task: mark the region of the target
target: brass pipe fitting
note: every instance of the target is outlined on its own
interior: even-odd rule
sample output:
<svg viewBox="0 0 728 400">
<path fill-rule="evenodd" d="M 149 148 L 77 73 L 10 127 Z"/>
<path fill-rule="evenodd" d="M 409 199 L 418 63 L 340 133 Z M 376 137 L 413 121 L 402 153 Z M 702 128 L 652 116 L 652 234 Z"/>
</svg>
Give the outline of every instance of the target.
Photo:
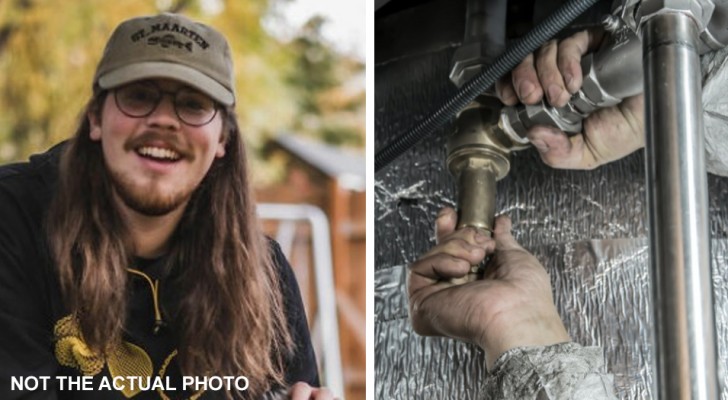
<svg viewBox="0 0 728 400">
<path fill-rule="evenodd" d="M 496 182 L 506 176 L 510 169 L 509 155 L 511 151 L 524 148 L 529 145 L 512 141 L 499 125 L 499 121 L 502 104 L 494 98 L 480 96 L 457 115 L 455 132 L 450 136 L 447 145 L 448 154 L 447 161 L 448 168 L 456 180 L 458 195 L 458 228 L 473 227 L 492 233 L 494 223 L 496 203 Z"/>
</svg>

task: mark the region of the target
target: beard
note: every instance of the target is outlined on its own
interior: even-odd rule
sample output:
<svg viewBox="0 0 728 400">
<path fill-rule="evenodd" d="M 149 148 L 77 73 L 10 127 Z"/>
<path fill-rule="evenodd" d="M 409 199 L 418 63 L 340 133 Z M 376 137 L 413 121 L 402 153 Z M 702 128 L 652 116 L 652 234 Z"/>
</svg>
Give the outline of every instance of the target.
<svg viewBox="0 0 728 400">
<path fill-rule="evenodd" d="M 154 217 L 165 215 L 173 211 L 186 204 L 191 197 L 195 189 L 183 189 L 170 193 L 159 193 L 159 191 L 133 183 L 125 174 L 113 170 L 108 172 L 111 178 L 112 186 L 114 190 L 127 207 L 142 215 Z"/>
</svg>

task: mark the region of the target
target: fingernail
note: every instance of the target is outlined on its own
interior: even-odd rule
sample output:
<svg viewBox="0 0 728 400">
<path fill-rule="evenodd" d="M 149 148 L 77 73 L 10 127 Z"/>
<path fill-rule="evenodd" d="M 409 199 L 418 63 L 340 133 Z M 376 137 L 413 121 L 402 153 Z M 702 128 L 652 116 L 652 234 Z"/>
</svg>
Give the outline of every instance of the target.
<svg viewBox="0 0 728 400">
<path fill-rule="evenodd" d="M 481 231 L 479 230 L 477 231 L 476 232 L 475 239 L 477 243 L 481 244 L 486 242 L 488 238 L 488 236 Z"/>
<path fill-rule="evenodd" d="M 519 90 L 520 98 L 522 101 L 532 93 L 535 89 L 535 87 L 531 82 L 527 81 L 523 81 L 519 86 Z"/>
<path fill-rule="evenodd" d="M 557 105 L 555 104 L 559 99 L 561 95 L 562 91 L 562 90 L 558 85 L 554 84 L 549 86 L 548 91 L 549 100 L 552 106 L 553 105 Z"/>
<path fill-rule="evenodd" d="M 506 104 L 514 104 L 518 103 L 518 97 L 513 92 L 509 92 L 507 95 L 507 97 L 502 97 L 503 100 L 502 101 Z"/>
<path fill-rule="evenodd" d="M 572 89 L 573 77 L 570 73 L 565 73 L 564 76 L 565 83 L 567 87 L 571 92 Z"/>
</svg>

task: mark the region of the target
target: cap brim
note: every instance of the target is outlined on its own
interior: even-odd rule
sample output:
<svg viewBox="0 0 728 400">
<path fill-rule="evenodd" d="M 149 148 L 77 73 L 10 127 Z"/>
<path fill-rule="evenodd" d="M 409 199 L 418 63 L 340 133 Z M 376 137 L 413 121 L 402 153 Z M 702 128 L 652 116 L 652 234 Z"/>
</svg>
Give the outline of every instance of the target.
<svg viewBox="0 0 728 400">
<path fill-rule="evenodd" d="M 109 89 L 135 81 L 144 79 L 165 78 L 177 80 L 196 88 L 209 95 L 217 101 L 227 106 L 233 105 L 235 101 L 233 93 L 229 90 L 213 79 L 192 68 L 178 63 L 156 62 L 141 62 L 118 68 L 107 73 L 99 77 L 98 82 L 99 86 L 103 89 Z"/>
</svg>

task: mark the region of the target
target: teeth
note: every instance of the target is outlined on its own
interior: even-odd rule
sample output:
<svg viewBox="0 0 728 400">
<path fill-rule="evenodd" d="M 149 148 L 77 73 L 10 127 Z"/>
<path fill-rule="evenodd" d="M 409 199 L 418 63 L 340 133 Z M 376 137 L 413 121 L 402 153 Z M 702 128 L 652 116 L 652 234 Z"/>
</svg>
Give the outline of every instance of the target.
<svg viewBox="0 0 728 400">
<path fill-rule="evenodd" d="M 140 147 L 137 151 L 140 155 L 150 157 L 157 159 L 163 159 L 168 160 L 175 161 L 181 158 L 180 154 L 172 150 L 163 148 L 155 147 Z"/>
</svg>

